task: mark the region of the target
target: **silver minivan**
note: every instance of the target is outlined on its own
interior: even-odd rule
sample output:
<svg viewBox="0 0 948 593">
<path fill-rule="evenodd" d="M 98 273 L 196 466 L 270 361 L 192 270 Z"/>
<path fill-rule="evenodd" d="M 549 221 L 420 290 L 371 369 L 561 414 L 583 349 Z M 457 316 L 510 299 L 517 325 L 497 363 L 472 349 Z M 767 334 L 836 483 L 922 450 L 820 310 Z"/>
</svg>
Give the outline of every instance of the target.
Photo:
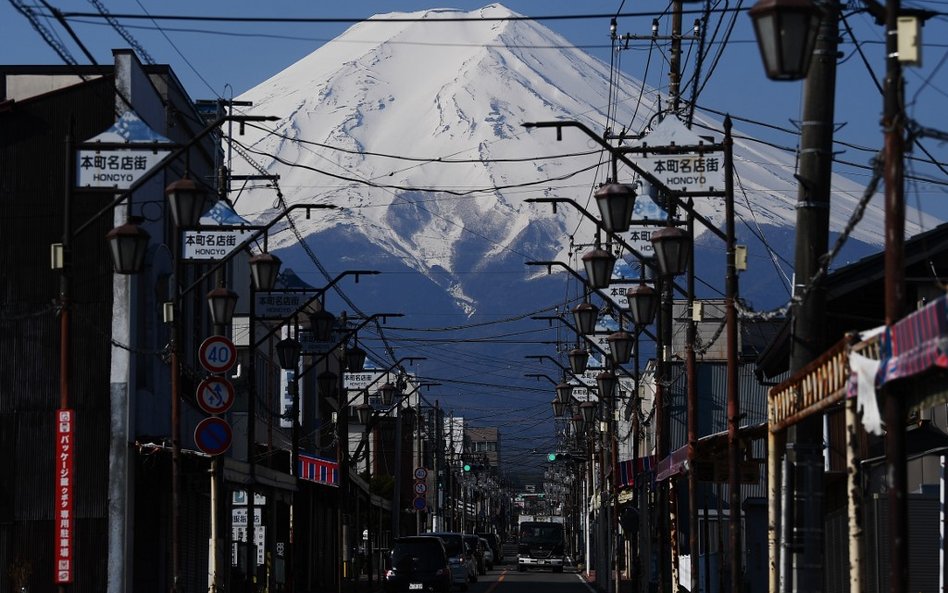
<svg viewBox="0 0 948 593">
<path fill-rule="evenodd" d="M 474 558 L 466 552 L 462 534 L 451 532 L 433 532 L 424 535 L 436 536 L 441 539 L 448 557 L 449 565 L 452 571 L 453 583 L 459 586 L 462 591 L 466 591 L 469 583 L 478 582 L 477 569 Z"/>
</svg>

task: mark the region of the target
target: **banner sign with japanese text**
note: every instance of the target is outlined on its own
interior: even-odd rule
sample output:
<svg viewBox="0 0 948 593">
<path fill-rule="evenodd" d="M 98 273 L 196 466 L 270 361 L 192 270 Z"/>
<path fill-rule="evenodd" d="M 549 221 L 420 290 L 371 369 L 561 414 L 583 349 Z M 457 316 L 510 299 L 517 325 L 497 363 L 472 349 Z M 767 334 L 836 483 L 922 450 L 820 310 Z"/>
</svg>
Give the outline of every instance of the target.
<svg viewBox="0 0 948 593">
<path fill-rule="evenodd" d="M 74 527 L 75 523 L 73 494 L 74 488 L 74 462 L 75 440 L 74 430 L 75 422 L 75 411 L 66 409 L 61 409 L 56 411 L 56 467 L 55 471 L 56 499 L 54 522 L 54 555 L 55 561 L 54 582 L 58 584 L 71 583 L 74 579 Z"/>
</svg>

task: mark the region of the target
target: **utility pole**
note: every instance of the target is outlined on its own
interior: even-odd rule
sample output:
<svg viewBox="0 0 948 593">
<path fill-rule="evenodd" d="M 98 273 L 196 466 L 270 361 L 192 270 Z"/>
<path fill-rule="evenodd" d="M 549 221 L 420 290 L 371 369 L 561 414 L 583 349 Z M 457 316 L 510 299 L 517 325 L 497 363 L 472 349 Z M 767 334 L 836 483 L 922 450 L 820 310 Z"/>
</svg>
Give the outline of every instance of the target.
<svg viewBox="0 0 948 593">
<path fill-rule="evenodd" d="M 885 193 L 885 323 L 890 327 L 905 314 L 904 238 L 904 120 L 902 113 L 904 102 L 904 89 L 898 45 L 897 23 L 900 10 L 900 0 L 887 0 L 885 10 L 886 46 L 886 71 L 883 120 L 885 160 L 884 169 Z M 908 537 L 907 484 L 905 418 L 902 394 L 889 386 L 884 393 L 884 413 L 887 430 L 885 436 L 886 474 L 889 478 L 888 491 L 889 530 L 891 540 L 890 593 L 903 593 L 909 590 Z"/>
<path fill-rule="evenodd" d="M 794 305 L 792 311 L 790 373 L 795 373 L 822 353 L 828 344 L 825 329 L 825 292 L 821 282 L 808 286 L 820 266 L 820 257 L 827 252 L 828 245 L 838 33 L 838 3 L 831 0 L 825 4 L 812 61 L 805 81 L 801 129 L 795 253 Z M 793 532 L 786 538 L 791 565 L 789 592 L 817 593 L 823 590 L 824 575 L 823 426 L 822 416 L 815 415 L 789 428 L 787 449 L 792 473 L 792 501 L 788 501 Z"/>
</svg>

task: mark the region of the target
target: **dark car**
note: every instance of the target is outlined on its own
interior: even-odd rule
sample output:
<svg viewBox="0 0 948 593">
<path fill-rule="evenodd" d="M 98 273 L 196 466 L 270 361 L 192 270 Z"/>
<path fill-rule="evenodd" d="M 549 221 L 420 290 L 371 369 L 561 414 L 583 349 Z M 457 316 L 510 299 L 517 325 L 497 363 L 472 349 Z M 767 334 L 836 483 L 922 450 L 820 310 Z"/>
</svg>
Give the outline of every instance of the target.
<svg viewBox="0 0 948 593">
<path fill-rule="evenodd" d="M 475 583 L 478 579 L 477 567 L 473 556 L 467 554 L 462 534 L 454 532 L 437 532 L 425 534 L 440 538 L 443 544 L 448 557 L 448 561 L 452 571 L 454 584 L 458 585 L 461 591 L 466 591 L 469 583 Z"/>
<path fill-rule="evenodd" d="M 447 554 L 440 538 L 427 536 L 414 536 L 396 539 L 390 555 L 390 567 L 385 576 L 384 590 L 388 593 L 397 593 L 413 591 L 420 591 L 440 593 L 448 593 L 452 585 L 452 576 Z"/>
<path fill-rule="evenodd" d="M 488 543 L 493 553 L 493 560 L 495 564 L 503 564 L 504 560 L 503 547 L 501 544 L 500 539 L 496 533 L 486 532 L 476 534 L 480 537 L 485 539 Z"/>
<path fill-rule="evenodd" d="M 483 545 L 479 536 L 472 534 L 464 534 L 463 537 L 467 552 L 474 557 L 478 575 L 483 575 L 487 572 L 483 549 Z"/>
</svg>

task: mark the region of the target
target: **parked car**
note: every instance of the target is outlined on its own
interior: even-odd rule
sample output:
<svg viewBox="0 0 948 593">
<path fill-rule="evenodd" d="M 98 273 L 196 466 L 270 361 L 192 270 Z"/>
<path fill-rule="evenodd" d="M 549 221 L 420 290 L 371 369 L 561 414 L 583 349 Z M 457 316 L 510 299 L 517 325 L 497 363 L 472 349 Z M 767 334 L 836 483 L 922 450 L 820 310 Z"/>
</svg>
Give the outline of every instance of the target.
<svg viewBox="0 0 948 593">
<path fill-rule="evenodd" d="M 483 549 L 484 564 L 485 564 L 487 570 L 493 570 L 494 564 L 494 558 L 493 551 L 490 546 L 487 540 L 480 536 L 480 541 L 482 545 Z"/>
<path fill-rule="evenodd" d="M 499 536 L 495 533 L 489 532 L 479 533 L 477 535 L 483 538 L 488 542 L 489 546 L 493 553 L 493 562 L 496 564 L 503 564 L 504 560 L 503 546 L 501 544 Z"/>
<path fill-rule="evenodd" d="M 448 593 L 453 585 L 452 573 L 445 548 L 440 538 L 428 536 L 413 536 L 396 539 L 390 554 L 390 566 L 385 576 L 384 589 L 387 593 L 397 593 L 413 591 L 421 591 L 435 593 Z"/>
<path fill-rule="evenodd" d="M 452 574 L 453 584 L 457 585 L 465 592 L 468 588 L 468 583 L 477 582 L 478 574 L 475 558 L 467 552 L 466 546 L 460 533 L 446 532 L 433 532 L 424 535 L 435 536 L 441 540 L 447 555 Z"/>
<path fill-rule="evenodd" d="M 484 556 L 484 547 L 481 542 L 481 538 L 473 534 L 464 534 L 463 537 L 469 553 L 474 556 L 477 574 L 481 575 L 486 574 L 486 568 Z"/>
</svg>

